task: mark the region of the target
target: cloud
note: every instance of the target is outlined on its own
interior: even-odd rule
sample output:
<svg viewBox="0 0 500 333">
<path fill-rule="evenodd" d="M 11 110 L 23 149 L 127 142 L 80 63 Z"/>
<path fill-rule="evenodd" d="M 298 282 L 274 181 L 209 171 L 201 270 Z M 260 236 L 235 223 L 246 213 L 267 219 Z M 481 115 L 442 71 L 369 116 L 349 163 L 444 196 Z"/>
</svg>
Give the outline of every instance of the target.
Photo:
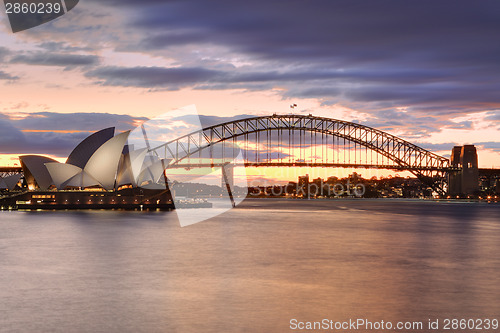
<svg viewBox="0 0 500 333">
<path fill-rule="evenodd" d="M 490 121 L 500 121 L 500 111 L 495 111 L 493 112 L 489 112 L 485 118 L 485 120 Z"/>
<path fill-rule="evenodd" d="M 473 129 L 473 125 L 474 125 L 472 121 L 463 121 L 461 122 L 460 122 L 453 124 L 449 126 L 447 126 L 447 128 L 456 129 L 469 129 L 469 130 Z"/>
<path fill-rule="evenodd" d="M 16 127 L 22 130 L 57 131 L 85 131 L 90 132 L 109 127 L 116 127 L 118 131 L 122 131 L 134 128 L 137 124 L 147 120 L 149 118 L 141 117 L 135 117 L 128 115 L 123 115 L 104 113 L 74 113 L 68 114 L 48 112 L 38 112 L 34 113 L 24 114 L 25 117 L 21 117 L 17 120 L 11 120 L 12 124 Z"/>
<path fill-rule="evenodd" d="M 47 154 L 65 157 L 84 139 L 89 135 L 94 132 L 107 127 L 116 127 L 117 132 L 135 128 L 137 124 L 147 120 L 147 118 L 113 114 L 101 113 L 83 113 L 67 114 L 45 112 L 24 114 L 25 117 L 18 117 L 21 115 L 16 113 L 16 118 L 9 117 L 9 114 L 0 114 L 0 153 L 25 154 Z"/>
<path fill-rule="evenodd" d="M 99 58 L 84 53 L 104 48 L 163 58 L 176 67 L 134 67 L 106 66 L 87 69 L 86 76 L 101 85 L 174 90 L 185 88 L 212 90 L 228 89 L 265 90 L 279 88 L 284 98 L 314 98 L 326 105 L 336 104 L 366 112 L 380 111 L 403 106 L 412 106 L 412 111 L 424 115 L 446 115 L 450 117 L 500 108 L 500 63 L 500 45 L 497 41 L 500 22 L 493 14 L 500 10 L 500 2 L 487 0 L 478 4 L 463 0 L 443 0 L 438 3 L 428 0 L 412 3 L 390 0 L 377 3 L 358 0 L 346 1 L 315 0 L 309 2 L 277 0 L 269 1 L 236 2 L 227 0 L 148 0 L 139 2 L 130 0 L 89 0 L 88 6 L 74 8 L 72 21 L 58 20 L 33 33 L 34 38 L 45 39 L 36 45 L 49 52 L 32 52 L 13 57 L 14 62 L 74 68 L 78 66 L 99 66 Z M 106 16 L 100 17 L 89 15 L 92 11 Z M 82 32 L 90 32 L 92 36 L 84 39 Z M 48 40 L 48 33 L 58 38 Z"/>
<path fill-rule="evenodd" d="M 10 150 L 12 146 L 21 143 L 25 143 L 25 138 L 22 132 L 18 129 L 13 126 L 9 121 L 2 117 L 0 120 L 0 148 L 2 151 L 6 149 Z"/>
<path fill-rule="evenodd" d="M 63 157 L 67 157 L 68 155 L 76 146 L 80 142 L 91 133 L 86 132 L 80 133 L 69 133 L 47 132 L 29 132 L 24 134 L 24 141 L 11 144 L 7 146 L 0 146 L 0 150 L 4 153 L 9 153 L 22 155 L 23 154 L 45 154 Z"/>
<path fill-rule="evenodd" d="M 208 69 L 201 67 L 123 67 L 111 66 L 94 69 L 86 73 L 86 77 L 98 79 L 102 85 L 132 87 L 150 88 L 165 87 L 173 89 L 178 89 L 187 86 L 200 87 L 204 89 L 209 89 L 222 84 L 227 88 L 249 87 L 247 84 L 260 83 L 271 83 L 297 81 L 301 81 L 311 79 L 319 79 L 323 77 L 337 76 L 336 73 L 321 72 L 313 73 L 306 72 L 286 73 L 281 73 L 274 71 L 258 72 L 230 70 L 225 71 L 221 70 Z M 267 88 L 272 88 L 270 84 Z"/>
<path fill-rule="evenodd" d="M 441 143 L 433 144 L 435 143 L 421 142 L 412 142 L 416 145 L 427 150 L 432 151 L 451 151 L 454 146 L 458 145 L 459 144 L 453 142 Z"/>
<path fill-rule="evenodd" d="M 338 95 L 348 96 L 340 86 L 355 82 L 359 84 L 368 83 L 375 85 L 384 82 L 389 81 L 393 78 L 405 77 L 405 72 L 394 71 L 390 72 L 372 71 L 368 73 L 362 73 L 356 70 L 345 71 L 333 70 L 322 70 L 311 68 L 299 68 L 292 71 L 260 70 L 254 71 L 250 68 L 243 69 L 239 68 L 211 69 L 200 67 L 127 67 L 109 66 L 95 69 L 86 73 L 87 77 L 97 79 L 100 84 L 111 86 L 150 88 L 166 87 L 172 89 L 177 89 L 188 86 L 198 89 L 235 89 L 239 88 L 255 90 L 268 90 L 277 85 L 289 84 L 290 89 L 286 94 L 287 96 L 318 97 L 325 95 L 333 96 Z M 394 93 L 387 91 L 382 93 L 380 91 L 375 93 L 380 100 L 394 99 Z M 301 88 L 305 82 L 310 82 L 305 88 Z M 362 96 L 354 96 L 361 100 Z M 368 100 L 374 100 L 370 96 Z"/>
<path fill-rule="evenodd" d="M 90 78 L 95 78 L 99 80 L 100 84 L 111 86 L 138 87 L 148 88 L 165 87 L 173 90 L 200 82 L 204 82 L 217 76 L 218 72 L 201 68 L 174 68 L 152 67 L 134 67 L 130 68 L 124 67 L 103 67 L 87 72 L 86 76 Z"/>
<path fill-rule="evenodd" d="M 0 46 L 0 61 L 3 61 L 6 56 L 11 54 L 11 51 L 7 48 Z"/>
<path fill-rule="evenodd" d="M 496 152 L 500 152 L 500 142 L 479 142 L 473 144 L 477 146 L 482 146 L 486 149 L 488 149 L 492 150 Z"/>
<path fill-rule="evenodd" d="M 0 80 L 5 80 L 12 81 L 17 80 L 20 78 L 17 76 L 15 76 L 0 70 Z"/>
<path fill-rule="evenodd" d="M 37 46 L 41 48 L 51 52 L 78 52 L 83 51 L 88 52 L 92 51 L 92 48 L 88 47 L 74 46 L 64 42 L 58 42 L 51 41 L 47 42 L 42 42 Z"/>
<path fill-rule="evenodd" d="M 5 111 L 7 109 L 12 110 L 18 110 L 27 108 L 29 105 L 29 103 L 25 101 L 21 101 L 23 102 L 16 103 L 13 105 L 7 108 L 4 108 Z"/>
<path fill-rule="evenodd" d="M 457 124 L 437 115 L 428 114 L 430 115 L 416 113 L 411 110 L 400 110 L 393 108 L 382 111 L 370 112 L 365 115 L 369 118 L 360 122 L 364 125 L 385 131 L 397 136 L 403 136 L 407 139 L 420 139 L 428 136 L 432 133 L 441 131 L 446 126 L 451 126 Z"/>
<path fill-rule="evenodd" d="M 167 47 L 171 45 L 169 36 L 177 36 L 176 44 L 184 39 L 188 43 L 204 41 L 224 45 L 268 59 L 291 60 L 311 60 L 345 65 L 382 62 L 392 59 L 397 60 L 397 64 L 417 62 L 425 63 L 454 61 L 453 66 L 479 58 L 493 64 L 497 59 L 485 50 L 499 51 L 498 43 L 488 44 L 496 39 L 496 29 L 499 25 L 498 20 L 487 12 L 499 10 L 500 6 L 497 2 L 487 1 L 477 5 L 462 1 L 444 1 L 437 4 L 430 1 L 415 3 L 403 3 L 396 1 L 386 1 L 382 4 L 362 1 L 314 1 L 314 5 L 298 1 L 270 1 L 258 0 L 244 3 L 227 0 L 217 0 L 209 2 L 188 0 L 184 1 L 149 1 L 150 6 L 143 6 L 143 2 L 138 3 L 124 1 L 123 5 L 132 5 L 139 15 L 133 25 L 149 30 L 151 34 L 144 39 L 155 41 L 154 47 L 161 47 L 161 36 Z M 115 1 L 99 1 L 115 5 Z M 156 39 L 150 36 L 156 32 Z"/>
<path fill-rule="evenodd" d="M 393 0 L 378 2 L 355 0 L 343 1 L 313 0 L 309 2 L 282 0 L 272 1 L 256 0 L 251 2 L 186 0 L 89 0 L 88 6 L 78 7 L 72 12 L 73 20 L 57 20 L 31 33 L 30 38 L 40 50 L 13 55 L 7 48 L 0 48 L 0 56 L 8 66 L 9 62 L 63 67 L 67 69 L 84 66 L 85 76 L 97 85 L 160 90 L 176 90 L 184 88 L 211 90 L 230 89 L 272 91 L 282 95 L 283 99 L 310 98 L 319 101 L 323 106 L 335 104 L 364 114 L 361 123 L 412 139 L 420 139 L 444 128 L 472 130 L 471 121 L 456 123 L 451 120 L 471 113 L 490 111 L 483 120 L 497 122 L 500 118 L 500 62 L 500 45 L 497 41 L 500 21 L 494 14 L 500 10 L 500 2 L 489 0 L 478 3 L 462 0 L 404 2 Z M 0 72 L 0 79 L 9 80 L 18 78 L 5 72 Z M 133 65 L 134 55 L 142 62 Z M 155 66 L 148 66 L 148 59 L 153 59 Z M 112 62 L 122 56 L 128 60 Z M 37 119 L 30 119 L 30 127 Z"/>
<path fill-rule="evenodd" d="M 188 86 L 204 89 L 234 89 L 268 90 L 278 83 L 283 89 L 284 97 L 320 98 L 327 104 L 339 103 L 367 111 L 379 110 L 397 106 L 413 105 L 415 112 L 456 115 L 466 112 L 482 111 L 500 107 L 499 57 L 500 45 L 497 41 L 500 22 L 492 13 L 500 11 L 500 2 L 486 1 L 477 4 L 466 1 L 417 2 L 385 1 L 381 3 L 361 1 L 333 1 L 319 0 L 311 2 L 289 1 L 265 1 L 237 2 L 226 0 L 147 1 L 143 2 L 105 0 L 99 4 L 127 6 L 135 12 L 129 26 L 142 32 L 142 40 L 131 41 L 129 45 L 119 44 L 121 49 L 176 58 L 180 66 L 189 67 L 185 55 L 199 54 L 198 60 L 190 58 L 189 62 L 201 64 L 208 59 L 228 64 L 237 63 L 233 59 L 242 59 L 248 67 L 237 66 L 235 72 L 213 73 L 214 67 L 198 67 L 194 76 L 179 75 L 181 82 L 178 86 L 164 78 L 152 78 L 153 74 L 136 70 L 147 77 L 143 79 L 127 79 L 116 69 L 111 72 L 107 69 L 93 73 L 103 77 L 104 84 L 144 87 L 164 87 L 173 89 Z"/>
<path fill-rule="evenodd" d="M 71 69 L 82 66 L 90 66 L 98 64 L 99 60 L 99 57 L 94 55 L 68 54 L 62 53 L 46 52 L 42 52 L 39 51 L 35 52 L 29 52 L 15 56 L 10 59 L 10 63 L 14 63 L 16 64 L 20 63 L 30 65 L 53 66 L 57 66 L 64 67 L 67 69 Z"/>
</svg>

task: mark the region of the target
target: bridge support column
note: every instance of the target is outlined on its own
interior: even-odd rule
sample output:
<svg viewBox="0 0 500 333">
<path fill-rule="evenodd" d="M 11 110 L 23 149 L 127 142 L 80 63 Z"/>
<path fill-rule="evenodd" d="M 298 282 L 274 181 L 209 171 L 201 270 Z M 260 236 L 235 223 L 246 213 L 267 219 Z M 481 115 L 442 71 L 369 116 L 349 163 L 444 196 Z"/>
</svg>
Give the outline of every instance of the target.
<svg viewBox="0 0 500 333">
<path fill-rule="evenodd" d="M 221 171 L 222 169 L 221 185 L 222 189 L 226 188 L 227 191 L 231 201 L 232 206 L 235 207 L 235 203 L 233 195 L 234 185 L 234 165 L 230 163 L 227 163 L 222 166 Z"/>
<path fill-rule="evenodd" d="M 479 176 L 477 151 L 475 145 L 466 145 L 462 146 L 456 146 L 452 149 L 451 158 L 451 166 L 462 170 L 450 173 L 449 178 L 449 194 L 454 196 L 457 195 L 470 195 L 479 190 Z"/>
</svg>

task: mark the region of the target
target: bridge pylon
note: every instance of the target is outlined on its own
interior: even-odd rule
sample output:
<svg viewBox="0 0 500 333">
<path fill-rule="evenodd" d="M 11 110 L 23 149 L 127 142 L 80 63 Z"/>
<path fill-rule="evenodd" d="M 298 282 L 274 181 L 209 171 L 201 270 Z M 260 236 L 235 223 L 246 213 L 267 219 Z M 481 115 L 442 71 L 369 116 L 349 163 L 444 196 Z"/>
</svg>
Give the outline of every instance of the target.
<svg viewBox="0 0 500 333">
<path fill-rule="evenodd" d="M 465 145 L 463 146 L 456 146 L 452 149 L 451 156 L 451 164 L 452 168 L 456 168 L 458 170 L 450 171 L 448 184 L 449 186 L 448 193 L 453 196 L 458 195 L 471 195 L 479 190 L 479 174 L 477 150 L 474 145 Z"/>
</svg>

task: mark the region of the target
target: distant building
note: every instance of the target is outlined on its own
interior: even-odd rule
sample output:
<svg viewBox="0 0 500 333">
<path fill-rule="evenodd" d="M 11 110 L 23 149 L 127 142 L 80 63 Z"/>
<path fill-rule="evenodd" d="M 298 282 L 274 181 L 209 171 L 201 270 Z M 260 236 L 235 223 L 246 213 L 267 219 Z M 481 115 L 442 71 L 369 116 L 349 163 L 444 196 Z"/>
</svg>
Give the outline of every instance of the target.
<svg viewBox="0 0 500 333">
<path fill-rule="evenodd" d="M 303 195 L 301 196 L 307 197 L 309 193 L 309 175 L 307 174 L 304 176 L 299 176 L 297 186 L 298 184 L 298 192 L 297 194 L 298 196 Z"/>
<path fill-rule="evenodd" d="M 299 176 L 298 179 L 298 185 L 299 187 L 303 186 L 307 188 L 307 187 L 309 183 L 309 175 L 307 174 L 304 176 Z"/>
</svg>

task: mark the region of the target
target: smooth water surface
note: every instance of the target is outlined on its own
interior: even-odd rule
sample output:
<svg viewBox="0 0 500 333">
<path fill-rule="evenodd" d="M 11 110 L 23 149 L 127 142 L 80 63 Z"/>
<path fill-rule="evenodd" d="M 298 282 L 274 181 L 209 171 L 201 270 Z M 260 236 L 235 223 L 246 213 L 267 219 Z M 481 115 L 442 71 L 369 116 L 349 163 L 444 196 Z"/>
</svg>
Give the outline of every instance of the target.
<svg viewBox="0 0 500 333">
<path fill-rule="evenodd" d="M 314 200 L 248 199 L 239 207 L 203 223 L 181 228 L 174 212 L 120 212 L 116 211 L 58 212 L 0 212 L 0 332 L 291 332 L 289 320 L 295 318 L 301 321 L 338 320 L 365 318 L 375 321 L 426 321 L 430 318 L 500 318 L 500 204 L 396 200 Z"/>
</svg>

